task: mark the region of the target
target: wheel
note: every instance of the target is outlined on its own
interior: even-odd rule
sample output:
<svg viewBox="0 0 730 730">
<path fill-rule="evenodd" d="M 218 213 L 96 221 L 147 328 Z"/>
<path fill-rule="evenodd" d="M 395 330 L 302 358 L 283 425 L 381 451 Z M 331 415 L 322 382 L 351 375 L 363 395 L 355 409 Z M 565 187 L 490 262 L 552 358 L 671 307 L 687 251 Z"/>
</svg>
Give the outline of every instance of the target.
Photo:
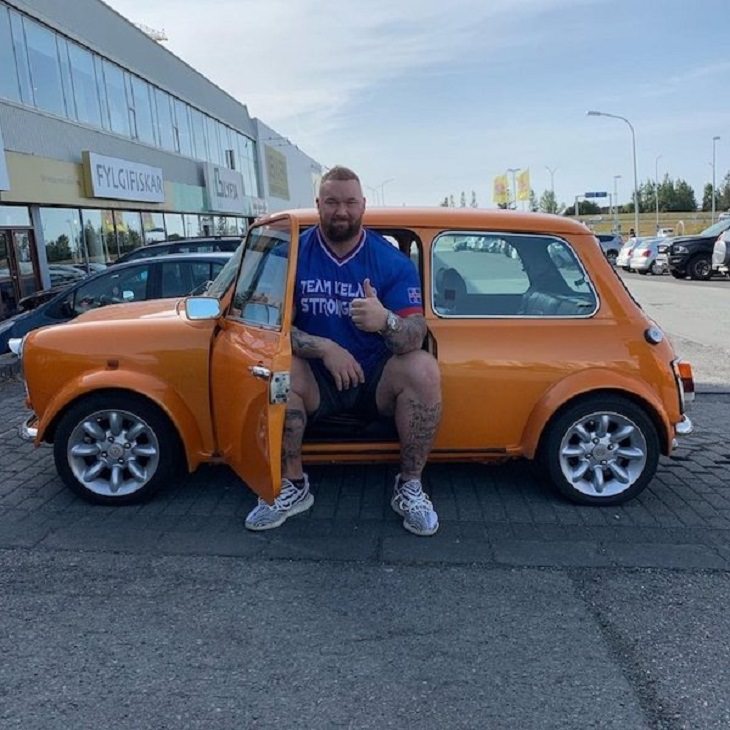
<svg viewBox="0 0 730 730">
<path fill-rule="evenodd" d="M 92 394 L 69 408 L 58 423 L 54 440 L 54 457 L 57 469 L 65 484 L 78 495 L 91 503 L 122 505 L 141 501 L 149 497 L 158 487 L 172 478 L 182 462 L 178 437 L 166 415 L 155 406 L 144 399 L 130 394 Z"/>
<path fill-rule="evenodd" d="M 618 252 L 616 251 L 609 251 L 606 253 L 606 257 L 609 262 L 613 267 L 614 265 L 615 267 L 618 254 Z"/>
<path fill-rule="evenodd" d="M 663 266 L 654 262 L 651 266 L 651 271 L 652 275 L 663 275 L 665 270 Z"/>
<path fill-rule="evenodd" d="M 697 255 L 691 259 L 688 265 L 688 272 L 692 280 L 707 280 L 711 278 L 712 272 L 711 257 L 704 255 Z"/>
<path fill-rule="evenodd" d="M 656 428 L 644 410 L 629 399 L 615 395 L 587 397 L 566 408 L 548 426 L 541 444 L 540 459 L 554 486 L 571 501 L 591 505 L 616 505 L 633 498 L 643 490 L 655 474 L 659 456 L 659 439 Z"/>
</svg>

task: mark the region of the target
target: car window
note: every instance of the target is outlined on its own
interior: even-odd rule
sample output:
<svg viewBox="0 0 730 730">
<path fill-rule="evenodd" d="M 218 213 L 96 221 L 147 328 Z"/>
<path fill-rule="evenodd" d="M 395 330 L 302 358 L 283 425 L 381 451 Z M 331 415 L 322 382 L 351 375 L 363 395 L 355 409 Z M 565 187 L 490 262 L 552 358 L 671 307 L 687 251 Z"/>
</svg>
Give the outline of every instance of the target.
<svg viewBox="0 0 730 730">
<path fill-rule="evenodd" d="M 252 229 L 243 251 L 243 258 L 229 315 L 250 324 L 276 327 L 280 327 L 282 322 L 288 265 L 289 243 L 289 232 L 272 226 Z"/>
<path fill-rule="evenodd" d="M 109 273 L 82 284 L 72 292 L 64 300 L 63 308 L 68 316 L 76 316 L 88 310 L 109 304 L 146 300 L 148 295 L 149 263 L 120 270 L 111 270 Z"/>
<path fill-rule="evenodd" d="M 220 298 L 228 289 L 235 278 L 243 253 L 243 245 L 240 245 L 234 254 L 221 268 L 219 272 L 205 291 L 205 295 Z"/>
<path fill-rule="evenodd" d="M 201 284 L 211 279 L 211 264 L 207 262 L 187 261 L 163 261 L 161 265 L 161 294 L 162 298 L 187 296 Z"/>
<path fill-rule="evenodd" d="M 191 242 L 189 243 L 182 243 L 177 245 L 175 252 L 184 253 L 196 252 L 207 253 L 213 252 L 218 250 L 217 246 L 211 242 Z"/>
<path fill-rule="evenodd" d="M 554 237 L 534 235 L 485 234 L 456 235 L 447 233 L 437 237 L 432 246 L 432 295 L 434 312 L 442 316 L 489 317 L 510 316 L 585 316 L 593 313 L 598 305 L 595 292 L 580 261 L 567 243 Z"/>
</svg>

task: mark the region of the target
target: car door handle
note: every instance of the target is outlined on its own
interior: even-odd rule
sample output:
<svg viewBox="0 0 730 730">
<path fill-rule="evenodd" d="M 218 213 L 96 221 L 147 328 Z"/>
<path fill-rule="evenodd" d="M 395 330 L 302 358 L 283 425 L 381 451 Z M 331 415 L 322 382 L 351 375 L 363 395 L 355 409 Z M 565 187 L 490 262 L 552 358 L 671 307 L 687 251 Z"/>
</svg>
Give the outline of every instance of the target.
<svg viewBox="0 0 730 730">
<path fill-rule="evenodd" d="M 268 381 L 271 377 L 271 372 L 268 368 L 258 365 L 253 366 L 249 366 L 249 370 L 254 377 L 260 378 Z"/>
</svg>

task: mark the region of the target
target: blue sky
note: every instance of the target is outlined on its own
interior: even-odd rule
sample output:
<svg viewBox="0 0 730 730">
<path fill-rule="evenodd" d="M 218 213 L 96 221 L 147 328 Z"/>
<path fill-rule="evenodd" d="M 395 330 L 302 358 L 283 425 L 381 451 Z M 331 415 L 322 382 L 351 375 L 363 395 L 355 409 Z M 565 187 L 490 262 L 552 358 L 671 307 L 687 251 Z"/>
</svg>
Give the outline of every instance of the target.
<svg viewBox="0 0 730 730">
<path fill-rule="evenodd" d="M 728 0 L 511 0 L 338 0 L 106 0 L 129 19 L 167 32 L 166 47 L 248 106 L 249 113 L 262 119 L 324 165 L 347 164 L 361 174 L 370 203 L 380 202 L 381 192 L 389 205 L 437 205 L 446 195 L 475 191 L 480 207 L 492 207 L 492 178 L 510 168 L 530 168 L 532 186 L 538 196 L 550 185 L 550 166 L 558 200 L 572 205 L 575 196 L 592 189 L 613 192 L 616 174 L 619 202 L 629 201 L 634 186 L 630 129 L 620 120 L 585 116 L 586 109 L 595 109 L 627 117 L 636 129 L 639 182 L 665 174 L 690 182 L 700 203 L 704 185 L 712 179 L 713 136 L 722 137 L 715 145 L 717 182 L 730 170 L 730 106 L 726 98 L 730 69 Z"/>
</svg>

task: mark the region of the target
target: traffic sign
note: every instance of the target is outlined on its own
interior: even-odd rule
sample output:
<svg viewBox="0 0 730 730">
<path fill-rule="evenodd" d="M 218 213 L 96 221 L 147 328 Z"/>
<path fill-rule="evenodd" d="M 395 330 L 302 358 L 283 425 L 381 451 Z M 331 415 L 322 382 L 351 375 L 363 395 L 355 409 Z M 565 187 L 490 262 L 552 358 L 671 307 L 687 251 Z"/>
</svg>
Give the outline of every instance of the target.
<svg viewBox="0 0 730 730">
<path fill-rule="evenodd" d="M 603 198 L 608 197 L 608 193 L 606 192 L 586 192 L 584 195 L 585 198 Z"/>
</svg>

